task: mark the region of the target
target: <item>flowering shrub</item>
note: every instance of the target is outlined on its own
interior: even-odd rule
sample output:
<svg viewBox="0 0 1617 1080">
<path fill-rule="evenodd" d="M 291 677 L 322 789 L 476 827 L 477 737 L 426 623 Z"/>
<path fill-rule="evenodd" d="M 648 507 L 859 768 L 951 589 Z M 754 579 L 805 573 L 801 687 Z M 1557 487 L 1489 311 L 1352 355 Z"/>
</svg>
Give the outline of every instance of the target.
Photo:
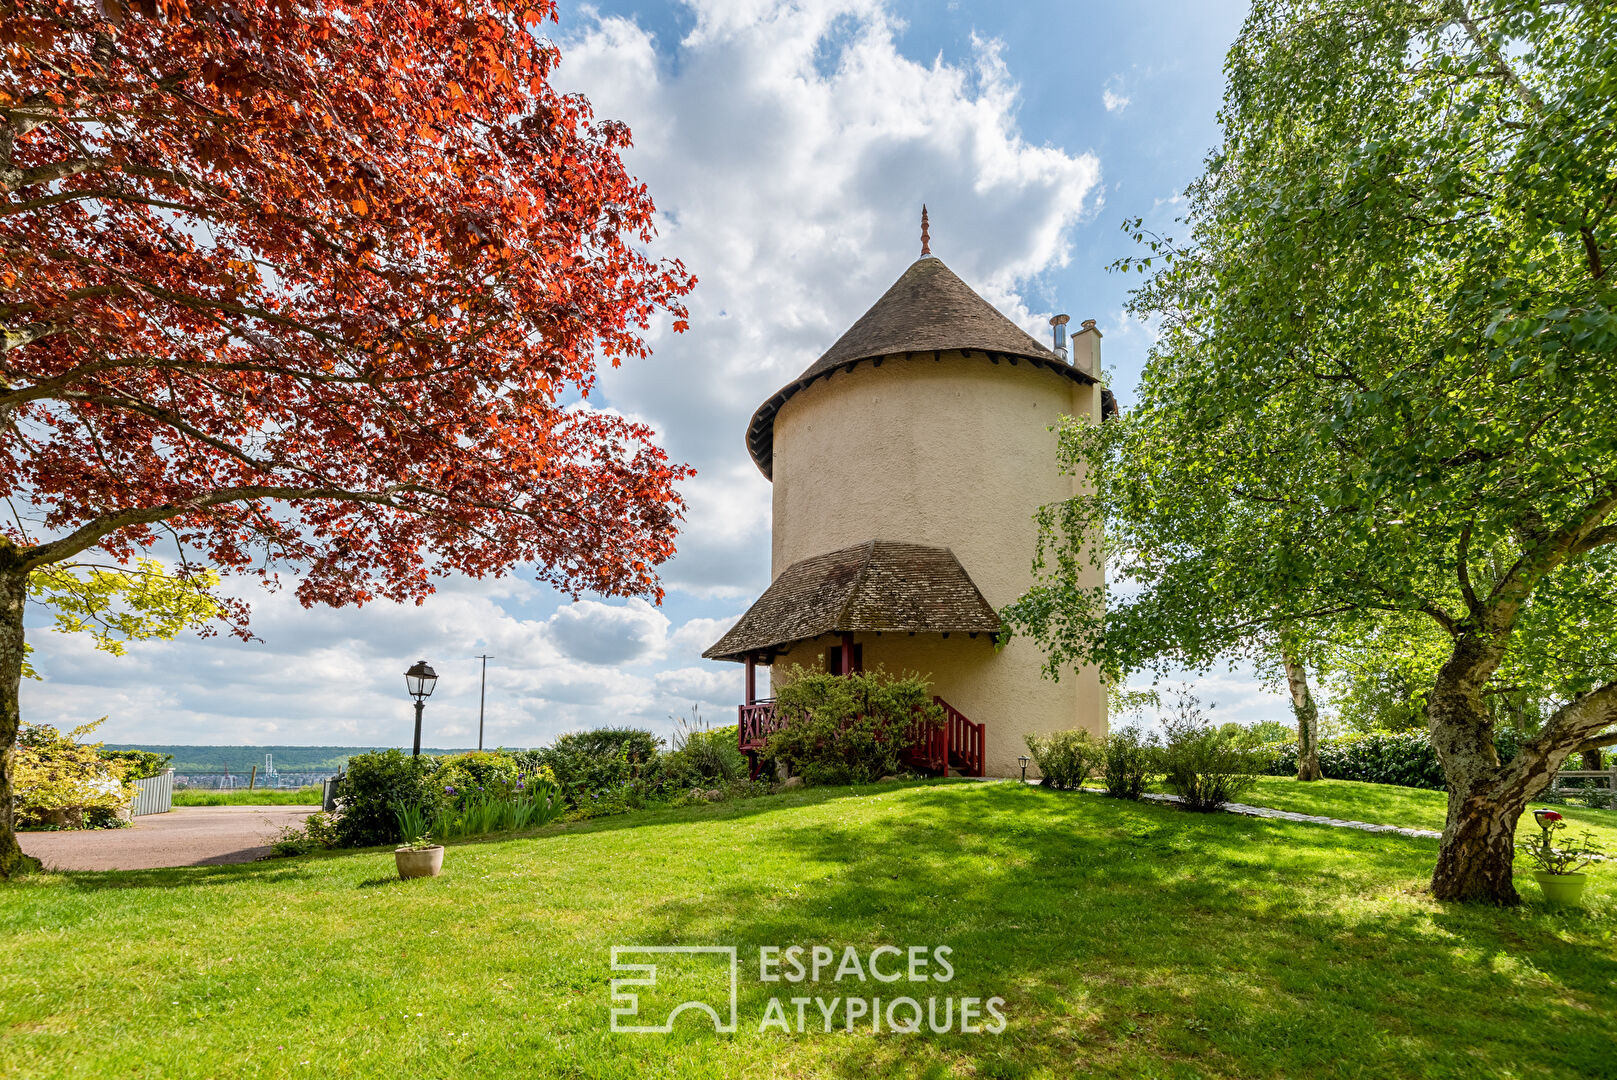
<svg viewBox="0 0 1617 1080">
<path fill-rule="evenodd" d="M 15 767 L 14 812 L 20 823 L 53 825 L 73 828 L 113 824 L 119 812 L 129 806 L 137 794 L 121 761 L 103 759 L 100 744 L 88 744 L 78 741 L 104 722 L 105 718 L 77 727 L 64 735 L 48 724 L 24 724 L 19 732 Z"/>
<path fill-rule="evenodd" d="M 513 755 L 502 751 L 475 751 L 468 753 L 436 758 L 437 766 L 430 779 L 433 784 L 444 789 L 448 801 L 461 805 L 483 792 L 493 794 L 507 791 L 518 783 L 519 770 Z"/>
</svg>

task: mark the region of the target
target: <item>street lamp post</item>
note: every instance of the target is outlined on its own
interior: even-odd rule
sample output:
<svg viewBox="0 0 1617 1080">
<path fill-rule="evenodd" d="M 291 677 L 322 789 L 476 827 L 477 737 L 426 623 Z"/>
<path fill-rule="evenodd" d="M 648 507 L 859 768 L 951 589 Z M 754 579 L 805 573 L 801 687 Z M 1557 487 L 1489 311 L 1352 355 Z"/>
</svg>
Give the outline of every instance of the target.
<svg viewBox="0 0 1617 1080">
<path fill-rule="evenodd" d="M 412 756 L 419 756 L 421 743 L 422 718 L 425 698 L 432 694 L 438 677 L 432 667 L 423 659 L 418 661 L 405 672 L 407 690 L 415 699 L 415 717 L 414 740 Z"/>
</svg>

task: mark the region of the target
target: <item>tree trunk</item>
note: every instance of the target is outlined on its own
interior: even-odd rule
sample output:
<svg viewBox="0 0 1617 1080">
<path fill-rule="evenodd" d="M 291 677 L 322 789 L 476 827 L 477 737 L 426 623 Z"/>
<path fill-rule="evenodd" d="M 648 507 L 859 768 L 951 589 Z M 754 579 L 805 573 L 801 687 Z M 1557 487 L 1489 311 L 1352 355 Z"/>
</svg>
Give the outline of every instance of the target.
<svg viewBox="0 0 1617 1080">
<path fill-rule="evenodd" d="M 1581 769 L 1592 771 L 1601 771 L 1604 767 L 1602 763 L 1603 758 L 1602 751 L 1598 748 L 1581 751 Z"/>
<path fill-rule="evenodd" d="M 1486 901 L 1504 905 L 1515 905 L 1520 899 L 1513 883 L 1514 832 L 1523 807 L 1479 795 L 1460 800 L 1451 791 L 1448 818 L 1431 884 L 1433 895 L 1439 900 Z"/>
<path fill-rule="evenodd" d="M 1318 755 L 1318 709 L 1307 682 L 1306 670 L 1289 640 L 1282 639 L 1280 650 L 1297 724 L 1298 736 L 1298 763 L 1297 780 L 1310 781 L 1323 778 Z"/>
<path fill-rule="evenodd" d="M 1443 767 L 1448 790 L 1447 818 L 1431 886 L 1434 896 L 1443 900 L 1481 900 L 1513 905 L 1520 900 L 1513 884 L 1514 827 L 1526 800 L 1514 805 L 1501 801 L 1497 787 L 1502 775 L 1493 736 L 1492 721 L 1481 696 L 1483 687 L 1497 665 L 1496 651 L 1474 636 L 1458 639 L 1453 653 L 1438 674 L 1428 702 L 1428 726 L 1431 743 Z"/>
<path fill-rule="evenodd" d="M 0 565 L 0 879 L 9 878 L 38 864 L 22 854 L 16 837 L 13 806 L 16 741 L 20 725 L 19 691 L 24 649 L 23 619 L 28 572 Z M 0 553 L 0 561 L 10 561 L 11 552 Z"/>
</svg>

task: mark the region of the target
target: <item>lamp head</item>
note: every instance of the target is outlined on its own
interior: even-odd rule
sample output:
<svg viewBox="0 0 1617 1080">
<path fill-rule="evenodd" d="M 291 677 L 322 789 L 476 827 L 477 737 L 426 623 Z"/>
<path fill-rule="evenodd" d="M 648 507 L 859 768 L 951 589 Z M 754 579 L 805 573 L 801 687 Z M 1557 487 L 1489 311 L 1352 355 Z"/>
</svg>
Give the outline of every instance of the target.
<svg viewBox="0 0 1617 1080">
<path fill-rule="evenodd" d="M 432 667 L 423 659 L 418 661 L 405 672 L 408 692 L 419 700 L 429 697 L 433 692 L 438 676 Z"/>
</svg>

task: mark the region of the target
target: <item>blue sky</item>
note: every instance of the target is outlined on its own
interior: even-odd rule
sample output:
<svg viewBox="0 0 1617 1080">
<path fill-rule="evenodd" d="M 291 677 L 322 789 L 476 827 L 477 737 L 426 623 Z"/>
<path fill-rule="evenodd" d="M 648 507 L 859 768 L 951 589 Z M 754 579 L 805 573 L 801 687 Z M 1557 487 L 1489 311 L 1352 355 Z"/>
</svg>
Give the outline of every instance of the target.
<svg viewBox="0 0 1617 1080">
<path fill-rule="evenodd" d="M 288 595 L 245 589 L 260 643 L 190 638 L 135 646 L 121 659 L 92 652 L 85 641 L 30 627 L 42 681 L 24 687 L 25 717 L 67 725 L 106 715 L 108 741 L 407 745 L 411 713 L 400 673 L 422 655 L 443 675 L 426 715 L 428 745 L 465 745 L 476 740 L 478 652 L 495 654 L 489 668 L 488 743 L 535 746 L 564 731 L 618 722 L 664 729 L 693 706 L 723 724 L 741 693 L 739 668 L 701 661 L 700 653 L 767 583 L 769 488 L 744 453 L 741 431 L 753 408 L 825 349 L 917 256 L 919 203 L 930 204 L 934 251 L 984 295 L 1041 337 L 1050 312 L 1098 320 L 1114 387 L 1127 407 L 1150 336 L 1122 312 L 1131 280 L 1105 268 L 1130 249 L 1119 225 L 1133 215 L 1169 229 L 1181 193 L 1216 139 L 1223 56 L 1245 13 L 1244 3 L 924 3 L 917 0 L 693 0 L 687 3 L 566 4 L 554 35 L 564 54 L 556 85 L 588 94 L 599 116 L 627 121 L 637 142 L 625 157 L 659 203 L 659 254 L 683 259 L 699 278 L 687 335 L 653 330 L 654 357 L 604 376 L 593 403 L 648 419 L 671 454 L 696 466 L 680 555 L 666 567 L 666 603 L 559 597 L 519 569 L 504 581 L 447 580 L 424 606 L 305 611 Z M 1219 673 L 1202 684 L 1227 719 L 1284 718 L 1284 704 L 1242 674 Z"/>
</svg>

